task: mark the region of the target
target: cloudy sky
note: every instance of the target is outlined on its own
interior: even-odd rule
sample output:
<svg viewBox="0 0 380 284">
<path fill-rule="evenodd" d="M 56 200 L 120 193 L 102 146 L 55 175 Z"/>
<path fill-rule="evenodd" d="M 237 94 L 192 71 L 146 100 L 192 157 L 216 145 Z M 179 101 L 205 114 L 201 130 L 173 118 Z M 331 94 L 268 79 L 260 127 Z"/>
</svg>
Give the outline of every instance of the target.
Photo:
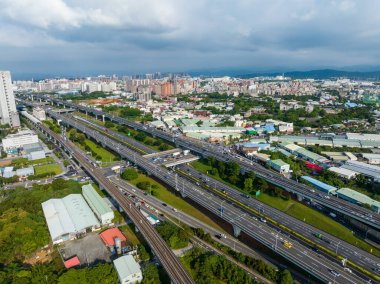
<svg viewBox="0 0 380 284">
<path fill-rule="evenodd" d="M 225 0 L 20 0 L 0 0 L 0 69 L 10 69 L 17 77 L 23 74 L 78 75 L 107 74 L 130 74 L 163 71 L 215 70 L 229 68 L 257 71 L 290 70 L 327 67 L 366 66 L 380 66 L 380 1 L 376 0 Z"/>
</svg>

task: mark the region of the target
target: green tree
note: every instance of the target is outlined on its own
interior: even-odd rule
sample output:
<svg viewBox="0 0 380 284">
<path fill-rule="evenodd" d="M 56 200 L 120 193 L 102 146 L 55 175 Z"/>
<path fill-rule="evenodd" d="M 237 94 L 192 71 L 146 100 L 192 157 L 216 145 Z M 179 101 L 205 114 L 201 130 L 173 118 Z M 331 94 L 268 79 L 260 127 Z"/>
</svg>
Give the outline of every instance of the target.
<svg viewBox="0 0 380 284">
<path fill-rule="evenodd" d="M 160 284 L 161 282 L 159 276 L 159 272 L 157 266 L 153 264 L 149 264 L 142 270 L 143 278 L 142 284 Z"/>
<path fill-rule="evenodd" d="M 287 270 L 282 270 L 279 274 L 278 279 L 278 283 L 281 284 L 293 284 L 293 280 L 291 275 L 289 271 Z"/>
<path fill-rule="evenodd" d="M 121 177 L 126 180 L 130 181 L 138 178 L 138 174 L 136 170 L 132 168 L 130 168 L 126 169 L 123 173 L 122 171 Z"/>
<path fill-rule="evenodd" d="M 244 181 L 244 191 L 249 192 L 251 192 L 253 188 L 253 179 L 249 178 L 246 178 Z"/>
</svg>

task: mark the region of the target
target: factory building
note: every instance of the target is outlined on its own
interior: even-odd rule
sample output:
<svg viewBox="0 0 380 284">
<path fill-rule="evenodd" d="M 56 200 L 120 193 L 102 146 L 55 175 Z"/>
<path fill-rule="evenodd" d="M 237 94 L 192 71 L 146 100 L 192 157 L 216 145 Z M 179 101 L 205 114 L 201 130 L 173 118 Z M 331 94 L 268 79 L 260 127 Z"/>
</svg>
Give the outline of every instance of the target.
<svg viewBox="0 0 380 284">
<path fill-rule="evenodd" d="M 337 191 L 337 196 L 341 198 L 350 202 L 361 205 L 368 204 L 371 208 L 373 210 L 379 213 L 380 211 L 380 202 L 373 199 L 366 195 L 351 189 L 347 188 L 342 188 L 338 190 Z"/>
<path fill-rule="evenodd" d="M 74 239 L 84 234 L 89 231 L 93 231 L 99 228 L 100 224 L 82 196 L 79 194 L 71 194 L 61 199 L 50 199 L 47 201 L 42 203 L 43 212 L 46 220 L 53 244 L 57 244 L 65 241 Z"/>
<path fill-rule="evenodd" d="M 351 160 L 347 161 L 346 162 L 342 167 L 343 168 L 359 173 L 367 177 L 377 180 L 380 178 L 380 167 L 378 166 L 372 165 L 357 161 L 349 161 Z"/>
<path fill-rule="evenodd" d="M 280 173 L 286 173 L 290 172 L 290 165 L 286 163 L 280 159 L 276 159 L 278 160 L 271 160 L 269 163 L 270 167 L 276 171 Z"/>
<path fill-rule="evenodd" d="M 305 180 L 315 188 L 325 193 L 329 194 L 333 194 L 336 192 L 337 188 L 327 184 L 315 179 L 308 176 L 301 176 L 301 179 Z"/>
<path fill-rule="evenodd" d="M 15 134 L 9 134 L 6 138 L 2 139 L 2 143 L 4 151 L 8 153 L 9 153 L 15 150 L 17 151 L 18 149 L 23 147 L 25 145 L 34 143 L 38 143 L 38 137 L 33 131 L 29 130 L 22 130 Z"/>
<path fill-rule="evenodd" d="M 100 221 L 102 225 L 108 224 L 112 223 L 112 221 L 114 218 L 114 213 L 113 211 L 96 191 L 92 186 L 91 184 L 87 184 L 82 186 L 82 193 L 85 199 L 95 214 L 96 216 Z"/>
<path fill-rule="evenodd" d="M 125 255 L 116 259 L 113 263 L 119 278 L 120 284 L 127 284 L 138 283 L 142 281 L 143 277 L 142 278 L 142 273 L 139 265 L 135 260 L 132 255 Z"/>
<path fill-rule="evenodd" d="M 339 167 L 331 167 L 327 170 L 335 173 L 342 178 L 349 180 L 350 179 L 354 178 L 358 173 L 354 171 L 347 169 Z"/>
</svg>

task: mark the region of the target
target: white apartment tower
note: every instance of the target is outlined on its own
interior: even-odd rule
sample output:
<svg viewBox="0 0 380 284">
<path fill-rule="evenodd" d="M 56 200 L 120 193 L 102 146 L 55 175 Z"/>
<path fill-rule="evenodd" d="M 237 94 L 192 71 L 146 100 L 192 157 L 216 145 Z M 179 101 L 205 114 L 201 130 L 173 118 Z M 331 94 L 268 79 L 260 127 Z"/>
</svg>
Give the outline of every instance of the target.
<svg viewBox="0 0 380 284">
<path fill-rule="evenodd" d="M 9 71 L 0 71 L 0 124 L 9 124 L 12 128 L 16 128 L 20 126 L 20 122 L 18 114 L 16 108 L 15 100 L 13 90 L 12 88 L 11 75 Z"/>
</svg>

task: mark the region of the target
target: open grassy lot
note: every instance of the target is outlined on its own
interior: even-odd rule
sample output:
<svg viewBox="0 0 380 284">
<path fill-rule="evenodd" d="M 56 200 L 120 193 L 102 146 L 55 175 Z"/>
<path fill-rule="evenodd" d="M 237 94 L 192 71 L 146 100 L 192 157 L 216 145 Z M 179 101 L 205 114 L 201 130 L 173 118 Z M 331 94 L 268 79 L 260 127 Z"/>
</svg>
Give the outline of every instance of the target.
<svg viewBox="0 0 380 284">
<path fill-rule="evenodd" d="M 134 232 L 133 228 L 130 226 L 134 226 L 132 225 L 131 225 L 127 224 L 119 227 L 120 230 L 127 239 L 133 246 L 140 244 L 140 242 L 135 233 Z"/>
<path fill-rule="evenodd" d="M 52 157 L 47 157 L 46 158 L 36 159 L 38 160 L 33 160 L 29 161 L 27 158 L 20 158 L 12 161 L 11 165 L 15 167 L 16 168 L 20 168 L 32 165 L 37 165 L 50 163 L 55 161 L 54 160 Z"/>
<path fill-rule="evenodd" d="M 128 182 L 133 183 L 131 184 L 136 185 L 140 182 L 149 181 L 153 185 L 157 186 L 157 188 L 153 188 L 153 195 L 164 202 L 182 211 L 187 214 L 188 214 L 213 227 L 219 230 L 224 230 L 219 226 L 214 222 L 213 222 L 211 218 L 207 216 L 197 209 L 192 206 L 188 203 L 170 191 L 162 185 L 149 177 L 139 173 L 138 178 Z"/>
<path fill-rule="evenodd" d="M 99 157 L 100 157 L 102 162 L 111 162 L 118 158 L 117 156 L 105 149 L 101 146 L 90 140 L 86 139 L 85 142 L 86 145 Z"/>
<path fill-rule="evenodd" d="M 35 176 L 36 175 L 44 174 L 49 172 L 53 172 L 56 174 L 54 175 L 60 174 L 62 170 L 61 170 L 60 166 L 56 163 L 52 163 L 54 164 L 50 164 L 38 166 L 34 167 L 35 172 Z"/>
<path fill-rule="evenodd" d="M 373 254 L 380 257 L 380 250 L 352 234 L 350 230 L 344 226 L 323 214 L 295 200 L 285 200 L 280 197 L 274 197 L 264 193 L 263 193 L 258 197 L 254 197 L 262 202 L 288 214 L 289 215 L 305 222 L 316 228 L 316 231 L 320 232 L 324 231 L 364 250 L 368 252 L 372 251 Z M 207 173 L 207 171 L 211 170 L 211 167 L 198 161 L 196 161 L 191 163 L 192 166 L 203 173 Z M 214 178 L 232 187 L 240 190 L 239 188 L 223 180 L 218 176 L 211 176 Z M 310 237 L 309 235 L 304 237 Z"/>
</svg>

